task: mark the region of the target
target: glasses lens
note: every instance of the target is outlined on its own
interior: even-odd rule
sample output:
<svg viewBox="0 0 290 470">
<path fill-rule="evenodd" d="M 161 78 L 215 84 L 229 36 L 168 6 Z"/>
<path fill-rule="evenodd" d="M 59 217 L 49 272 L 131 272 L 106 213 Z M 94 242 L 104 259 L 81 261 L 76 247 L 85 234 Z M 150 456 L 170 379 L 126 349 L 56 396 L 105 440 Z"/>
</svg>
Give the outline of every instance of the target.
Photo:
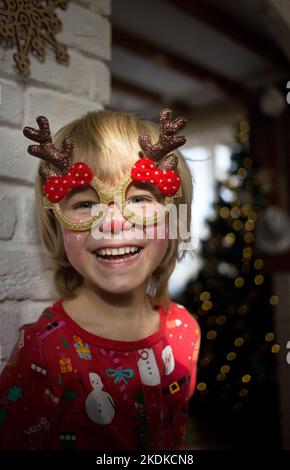
<svg viewBox="0 0 290 470">
<path fill-rule="evenodd" d="M 63 215 L 69 220 L 74 223 L 86 222 L 91 219 L 92 216 L 98 215 L 99 197 L 97 192 L 90 186 L 83 188 L 77 188 L 70 191 L 65 198 L 60 201 L 60 207 Z"/>
<path fill-rule="evenodd" d="M 153 223 L 165 214 L 164 197 L 157 187 L 152 184 L 146 183 L 131 183 L 126 190 L 125 203 L 123 213 L 126 218 L 133 222 L 146 224 Z"/>
</svg>

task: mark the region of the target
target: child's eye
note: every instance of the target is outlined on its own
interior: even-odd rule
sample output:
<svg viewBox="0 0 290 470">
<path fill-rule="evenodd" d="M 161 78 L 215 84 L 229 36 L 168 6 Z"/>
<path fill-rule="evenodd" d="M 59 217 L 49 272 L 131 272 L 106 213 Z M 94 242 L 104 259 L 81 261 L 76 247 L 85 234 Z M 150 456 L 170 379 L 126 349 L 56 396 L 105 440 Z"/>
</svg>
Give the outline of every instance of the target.
<svg viewBox="0 0 290 470">
<path fill-rule="evenodd" d="M 129 199 L 129 202 L 137 202 L 135 203 L 147 201 L 148 202 L 153 202 L 152 200 L 143 196 L 134 196 Z"/>
<path fill-rule="evenodd" d="M 73 209 L 84 208 L 92 208 L 93 205 L 97 203 L 96 202 L 90 201 L 83 201 L 74 205 Z"/>
</svg>

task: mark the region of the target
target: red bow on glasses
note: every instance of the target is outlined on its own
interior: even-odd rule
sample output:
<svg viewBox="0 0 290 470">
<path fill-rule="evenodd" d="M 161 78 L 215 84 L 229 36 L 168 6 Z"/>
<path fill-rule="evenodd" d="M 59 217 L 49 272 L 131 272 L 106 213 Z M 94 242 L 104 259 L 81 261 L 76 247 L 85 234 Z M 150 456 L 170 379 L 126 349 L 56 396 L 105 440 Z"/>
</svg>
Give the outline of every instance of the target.
<svg viewBox="0 0 290 470">
<path fill-rule="evenodd" d="M 179 174 L 173 170 L 162 170 L 157 167 L 154 161 L 150 159 L 145 157 L 146 158 L 140 158 L 134 165 L 131 171 L 131 176 L 134 181 L 144 182 L 153 184 L 157 186 L 162 193 L 166 196 L 173 196 L 177 192 L 179 188 L 181 183 Z"/>
<path fill-rule="evenodd" d="M 79 187 L 91 185 L 90 184 L 93 178 L 93 174 L 91 169 L 84 162 L 78 162 L 69 168 L 69 171 L 62 176 L 55 176 L 51 177 L 45 182 L 43 186 L 43 190 L 45 194 L 50 201 L 55 203 L 60 201 L 70 190 Z"/>
</svg>

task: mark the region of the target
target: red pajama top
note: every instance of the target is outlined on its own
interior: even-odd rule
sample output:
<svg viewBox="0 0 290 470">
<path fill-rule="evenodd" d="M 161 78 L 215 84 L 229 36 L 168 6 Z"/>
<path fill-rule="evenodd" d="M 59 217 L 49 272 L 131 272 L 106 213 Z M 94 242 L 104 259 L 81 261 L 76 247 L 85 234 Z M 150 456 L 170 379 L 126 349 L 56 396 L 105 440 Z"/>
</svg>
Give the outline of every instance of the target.
<svg viewBox="0 0 290 470">
<path fill-rule="evenodd" d="M 184 440 L 188 400 L 194 391 L 196 378 L 196 364 L 199 350 L 200 330 L 195 318 L 182 306 L 171 301 L 167 313 L 159 305 L 160 327 L 158 331 L 144 339 L 136 341 L 116 341 L 97 336 L 83 329 L 64 311 L 61 298 L 51 306 L 45 309 L 36 323 L 21 327 L 18 341 L 5 368 L 0 377 L 0 449 L 180 449 L 184 449 Z"/>
</svg>

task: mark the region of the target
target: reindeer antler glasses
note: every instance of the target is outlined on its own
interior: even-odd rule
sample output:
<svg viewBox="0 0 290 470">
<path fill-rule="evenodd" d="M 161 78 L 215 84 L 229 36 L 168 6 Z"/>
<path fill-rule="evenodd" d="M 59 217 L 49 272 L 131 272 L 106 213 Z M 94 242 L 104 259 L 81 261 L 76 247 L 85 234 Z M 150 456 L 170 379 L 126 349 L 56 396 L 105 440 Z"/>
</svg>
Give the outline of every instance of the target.
<svg viewBox="0 0 290 470">
<path fill-rule="evenodd" d="M 152 144 L 150 136 L 146 134 L 140 134 L 138 141 L 142 152 L 142 157 L 137 160 L 130 172 L 121 179 L 115 188 L 109 189 L 101 180 L 94 176 L 92 170 L 83 162 L 77 162 L 73 164 L 73 156 L 74 144 L 72 139 L 68 137 L 64 138 L 59 150 L 53 145 L 48 120 L 43 115 L 36 118 L 40 130 L 27 127 L 23 129 L 24 136 L 39 144 L 28 146 L 28 153 L 43 160 L 48 163 L 39 167 L 39 173 L 43 182 L 43 204 L 46 209 L 52 209 L 57 220 L 64 225 L 72 230 L 81 231 L 90 229 L 93 224 L 99 223 L 106 213 L 107 205 L 117 200 L 125 218 L 136 224 L 146 225 L 154 223 L 166 214 L 175 198 L 180 198 L 182 194 L 180 177 L 177 171 L 178 157 L 173 154 L 166 155 L 185 143 L 185 137 L 176 135 L 186 124 L 186 119 L 182 117 L 171 120 L 171 111 L 168 107 L 160 112 L 160 136 L 157 144 Z M 51 164 L 57 171 L 53 170 L 48 164 Z"/>
</svg>

